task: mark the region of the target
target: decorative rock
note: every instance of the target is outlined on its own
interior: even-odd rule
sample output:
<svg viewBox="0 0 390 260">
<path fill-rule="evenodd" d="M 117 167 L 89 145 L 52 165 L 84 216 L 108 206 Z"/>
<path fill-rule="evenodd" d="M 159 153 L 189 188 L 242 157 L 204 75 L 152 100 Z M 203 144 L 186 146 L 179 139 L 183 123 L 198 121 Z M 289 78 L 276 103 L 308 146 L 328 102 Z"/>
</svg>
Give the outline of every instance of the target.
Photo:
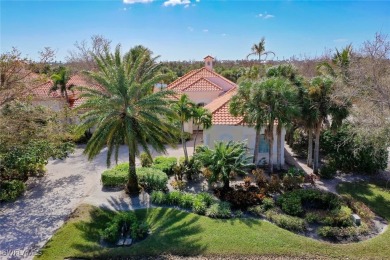
<svg viewBox="0 0 390 260">
<path fill-rule="evenodd" d="M 360 216 L 359 216 L 356 214 L 352 214 L 352 218 L 354 222 L 357 226 L 360 226 L 361 224 L 361 220 Z"/>
<path fill-rule="evenodd" d="M 117 246 L 123 246 L 125 242 L 125 239 L 119 239 L 118 243 L 117 241 Z"/>
<path fill-rule="evenodd" d="M 132 239 L 131 238 L 127 238 L 124 243 L 125 246 L 130 246 L 132 243 Z"/>
</svg>

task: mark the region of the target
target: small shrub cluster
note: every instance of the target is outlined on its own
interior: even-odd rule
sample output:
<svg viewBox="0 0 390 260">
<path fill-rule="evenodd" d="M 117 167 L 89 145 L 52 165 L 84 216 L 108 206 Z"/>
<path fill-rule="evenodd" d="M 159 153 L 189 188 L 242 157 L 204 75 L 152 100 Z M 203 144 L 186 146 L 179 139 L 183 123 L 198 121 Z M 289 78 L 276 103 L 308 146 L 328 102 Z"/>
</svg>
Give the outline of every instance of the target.
<svg viewBox="0 0 390 260">
<path fill-rule="evenodd" d="M 351 208 L 353 212 L 360 216 L 363 220 L 367 222 L 371 222 L 375 215 L 365 204 L 352 198 L 352 196 L 350 195 L 343 195 L 342 198 L 347 205 Z"/>
<path fill-rule="evenodd" d="M 265 213 L 267 211 L 274 208 L 275 207 L 275 203 L 273 199 L 271 198 L 264 198 L 262 201 L 262 205 L 260 205 L 248 208 L 248 211 L 257 216 L 263 216 Z"/>
<path fill-rule="evenodd" d="M 107 223 L 106 228 L 100 232 L 100 234 L 104 240 L 110 243 L 115 243 L 120 237 L 123 231 L 123 235 L 130 235 L 132 239 L 136 240 L 140 240 L 146 237 L 148 233 L 149 227 L 146 222 L 139 222 L 135 216 L 134 212 L 119 212 L 113 217 L 111 221 Z"/>
<path fill-rule="evenodd" d="M 283 214 L 271 209 L 272 210 L 268 210 L 265 214 L 267 219 L 271 221 L 280 227 L 291 231 L 295 231 L 302 232 L 304 231 L 306 227 L 305 222 L 303 219 Z"/>
<path fill-rule="evenodd" d="M 230 204 L 226 202 L 218 202 L 220 203 L 215 203 L 210 206 L 206 211 L 206 216 L 210 217 L 211 218 L 223 218 L 221 219 L 231 218 L 232 216 L 232 212 L 230 206 Z"/>
<path fill-rule="evenodd" d="M 217 197 L 223 201 L 229 202 L 233 208 L 246 210 L 249 207 L 256 205 L 260 205 L 264 196 L 257 187 L 253 186 L 245 187 L 238 185 L 236 185 L 234 189 L 232 188 L 228 189 L 220 188 L 215 189 L 214 192 Z"/>
<path fill-rule="evenodd" d="M 23 194 L 26 189 L 25 183 L 19 180 L 12 180 L 10 181 L 5 181 L 1 183 L 0 184 L 0 202 L 3 201 L 13 201 Z"/>
<path fill-rule="evenodd" d="M 277 203 L 285 213 L 294 216 L 302 216 L 305 211 L 304 208 L 311 209 L 336 210 L 340 209 L 342 203 L 339 197 L 335 194 L 314 189 L 302 189 L 288 192 L 282 195 L 278 198 Z"/>
<path fill-rule="evenodd" d="M 337 172 L 337 168 L 336 168 L 334 163 L 330 162 L 327 164 L 323 165 L 320 169 L 320 174 L 321 178 L 328 179 L 332 179 L 336 176 Z"/>
<path fill-rule="evenodd" d="M 181 180 L 173 180 L 171 183 L 172 188 L 176 190 L 182 191 L 186 188 L 186 184 L 187 184 L 185 181 Z"/>
<path fill-rule="evenodd" d="M 173 169 L 177 164 L 177 158 L 175 157 L 168 157 L 162 156 L 158 156 L 154 158 L 153 163 L 151 167 L 157 169 L 161 170 L 169 176 L 173 175 Z"/>
<path fill-rule="evenodd" d="M 324 224 L 328 226 L 338 226 L 343 227 L 352 226 L 353 224 L 352 217 L 351 219 L 352 210 L 346 206 L 341 206 L 340 210 L 335 210 L 331 212 L 321 221 Z"/>
<path fill-rule="evenodd" d="M 177 191 L 166 193 L 159 191 L 154 191 L 151 195 L 151 199 L 152 203 L 159 205 L 165 205 L 178 206 L 178 207 L 190 210 L 195 213 L 201 215 L 205 215 L 214 218 L 231 218 L 233 215 L 229 203 L 225 202 L 221 202 L 217 203 L 211 195 L 205 192 L 197 194 L 193 194 Z M 236 213 L 240 215 L 238 211 Z"/>
<path fill-rule="evenodd" d="M 342 227 L 338 227 L 326 226 L 318 228 L 317 232 L 319 236 L 327 238 L 337 239 L 338 240 L 342 240 L 348 238 L 357 238 L 358 236 L 365 235 L 369 233 L 369 227 L 364 223 L 363 223 L 358 227 L 354 226 Z"/>
<path fill-rule="evenodd" d="M 151 168 L 137 168 L 136 172 L 140 185 L 146 190 L 165 190 L 168 180 L 168 176 L 163 172 L 157 169 Z M 111 187 L 124 186 L 128 179 L 128 175 L 129 167 L 128 163 L 120 164 L 113 168 L 103 172 L 101 178 L 104 187 Z"/>
<path fill-rule="evenodd" d="M 151 167 L 152 163 L 153 165 L 153 162 L 152 158 L 146 153 L 144 152 L 140 154 L 140 158 L 141 166 L 144 167 Z"/>
</svg>

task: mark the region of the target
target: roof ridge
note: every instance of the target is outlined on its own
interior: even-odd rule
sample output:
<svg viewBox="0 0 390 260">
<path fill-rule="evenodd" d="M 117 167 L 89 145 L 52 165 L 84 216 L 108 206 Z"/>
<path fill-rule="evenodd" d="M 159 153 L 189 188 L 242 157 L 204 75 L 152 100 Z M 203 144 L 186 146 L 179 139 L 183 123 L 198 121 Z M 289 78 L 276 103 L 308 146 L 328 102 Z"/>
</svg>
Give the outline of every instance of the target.
<svg viewBox="0 0 390 260">
<path fill-rule="evenodd" d="M 181 77 L 172 82 L 168 85 L 167 89 L 171 89 L 175 88 L 178 84 L 179 83 L 185 80 L 189 77 L 199 72 L 200 70 L 201 69 L 197 69 L 193 70 L 187 73 Z"/>
<path fill-rule="evenodd" d="M 194 82 L 192 83 L 188 86 L 180 90 L 183 91 L 189 88 L 198 82 L 202 80 L 204 80 L 211 84 L 220 90 L 224 90 L 221 87 L 207 79 L 208 78 L 202 77 L 200 78 Z"/>
<path fill-rule="evenodd" d="M 205 67 L 202 67 L 205 69 L 209 71 L 220 78 L 232 85 L 234 86 L 238 85 L 237 84 L 224 77 L 213 70 L 209 69 Z"/>
</svg>

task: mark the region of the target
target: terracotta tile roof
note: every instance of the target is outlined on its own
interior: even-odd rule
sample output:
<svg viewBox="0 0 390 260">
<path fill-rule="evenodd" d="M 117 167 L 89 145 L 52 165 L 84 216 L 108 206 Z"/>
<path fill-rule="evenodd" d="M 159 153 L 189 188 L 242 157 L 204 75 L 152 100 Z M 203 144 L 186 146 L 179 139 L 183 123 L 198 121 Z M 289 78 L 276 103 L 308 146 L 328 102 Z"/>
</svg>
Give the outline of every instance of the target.
<svg viewBox="0 0 390 260">
<path fill-rule="evenodd" d="M 41 98 L 45 99 L 50 98 L 58 98 L 62 96 L 58 90 L 54 92 L 55 91 L 50 92 L 53 82 L 50 80 L 46 82 L 37 86 L 37 87 L 32 88 L 32 95 L 36 97 L 37 98 Z"/>
<path fill-rule="evenodd" d="M 184 92 L 185 91 L 191 92 L 202 91 L 223 91 L 223 89 L 221 87 L 207 79 L 208 78 L 199 78 L 199 79 L 187 87 L 181 90 Z"/>
<path fill-rule="evenodd" d="M 181 92 L 182 92 L 191 85 L 198 81 L 200 79 L 204 78 L 226 91 L 236 86 L 236 84 L 227 79 L 215 72 L 211 70 L 204 67 L 203 68 L 191 71 L 182 77 L 169 84 L 167 88 L 174 91 Z M 223 83 L 223 87 L 221 83 Z M 193 87 L 192 90 L 193 92 Z"/>
<path fill-rule="evenodd" d="M 215 125 L 242 125 L 243 123 L 243 118 L 241 117 L 235 117 L 230 114 L 229 109 L 229 104 L 230 100 L 236 93 L 236 87 L 230 90 L 223 95 L 213 101 L 204 107 L 207 109 L 212 113 L 212 124 Z"/>
</svg>

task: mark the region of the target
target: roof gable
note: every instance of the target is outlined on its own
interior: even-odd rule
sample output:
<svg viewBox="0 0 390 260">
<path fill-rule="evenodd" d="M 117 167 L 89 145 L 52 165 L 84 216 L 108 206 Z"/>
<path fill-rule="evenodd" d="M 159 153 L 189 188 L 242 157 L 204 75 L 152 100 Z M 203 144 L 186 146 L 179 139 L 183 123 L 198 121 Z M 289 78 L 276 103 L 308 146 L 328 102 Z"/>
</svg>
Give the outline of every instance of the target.
<svg viewBox="0 0 390 260">
<path fill-rule="evenodd" d="M 223 91 L 223 89 L 219 86 L 209 80 L 205 78 L 201 78 L 191 84 L 187 87 L 181 90 L 184 91 L 193 92 L 200 91 L 198 92 L 205 91 Z"/>
</svg>

